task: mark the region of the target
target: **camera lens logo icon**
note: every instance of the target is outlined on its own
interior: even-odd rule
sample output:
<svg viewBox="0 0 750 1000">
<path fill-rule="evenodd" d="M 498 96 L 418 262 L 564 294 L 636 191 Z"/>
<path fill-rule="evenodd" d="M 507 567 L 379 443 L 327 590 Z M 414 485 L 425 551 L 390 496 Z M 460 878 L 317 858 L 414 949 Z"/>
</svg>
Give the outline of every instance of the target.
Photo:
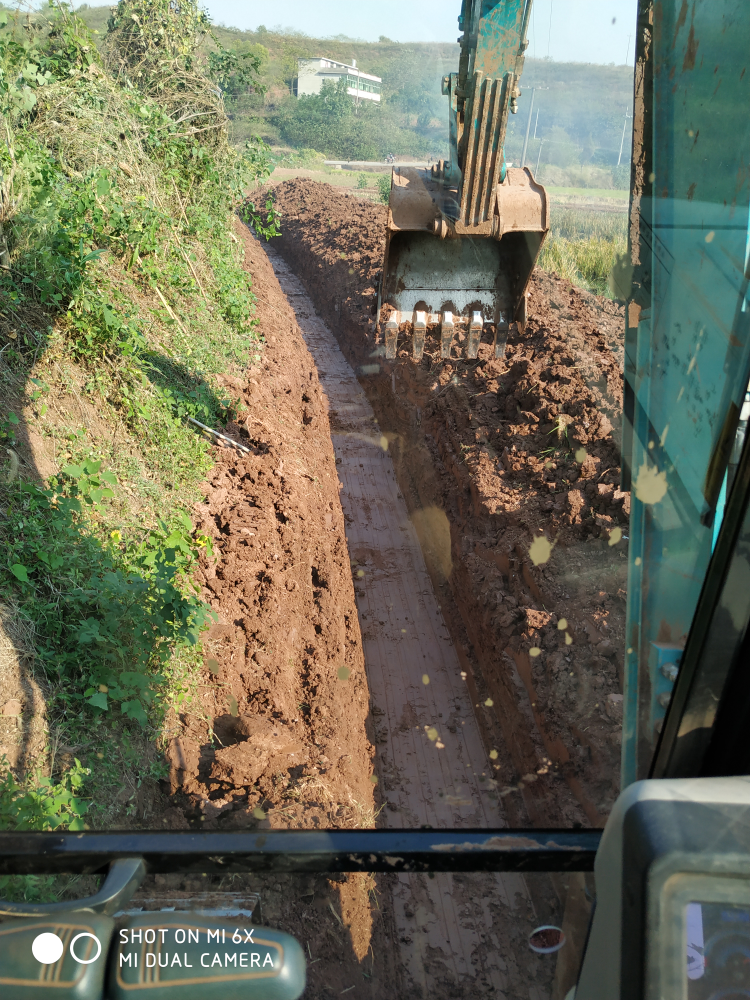
<svg viewBox="0 0 750 1000">
<path fill-rule="evenodd" d="M 64 944 L 62 940 L 56 933 L 46 932 L 37 936 L 32 943 L 32 953 L 35 959 L 42 964 L 48 965 L 56 963 L 62 957 L 64 950 Z M 69 947 L 70 954 L 77 963 L 85 965 L 91 964 L 99 958 L 102 948 L 101 943 L 97 936 L 88 932 L 82 932 L 73 937 Z M 90 938 L 96 944 L 96 953 L 93 957 L 85 959 L 80 957 L 76 954 L 75 946 L 78 940 Z"/>
</svg>

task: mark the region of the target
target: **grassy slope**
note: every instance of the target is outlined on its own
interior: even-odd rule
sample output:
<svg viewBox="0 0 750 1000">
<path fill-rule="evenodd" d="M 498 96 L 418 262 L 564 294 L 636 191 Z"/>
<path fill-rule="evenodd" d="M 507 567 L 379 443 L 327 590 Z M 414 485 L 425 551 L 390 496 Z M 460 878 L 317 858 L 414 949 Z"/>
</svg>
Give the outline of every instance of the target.
<svg viewBox="0 0 750 1000">
<path fill-rule="evenodd" d="M 201 483 L 211 466 L 210 447 L 185 421 L 189 412 L 215 427 L 232 411 L 233 386 L 260 345 L 252 316 L 253 301 L 229 211 L 228 170 L 237 157 L 225 143 L 202 148 L 174 139 L 158 104 L 126 90 L 99 71 L 75 73 L 37 92 L 33 118 L 16 109 L 6 118 L 17 165 L 12 177 L 15 214 L 6 223 L 12 270 L 0 273 L 0 481 L 0 564 L 0 603 L 26 623 L 27 653 L 46 696 L 47 750 L 35 763 L 48 773 L 64 774 L 78 757 L 92 772 L 85 784 L 91 826 L 119 826 L 143 821 L 165 771 L 160 749 L 178 711 L 195 693 L 201 648 L 193 644 L 202 606 L 191 597 L 190 568 L 204 543 L 185 518 L 202 494 Z M 144 725 L 123 713 L 138 699 L 146 709 Z M 0 802 L 0 829 L 13 819 L 5 799 Z M 17 730 L 17 740 L 25 741 L 29 718 Z M 7 178 L 12 164 L 0 162 Z"/>
<path fill-rule="evenodd" d="M 90 536 L 94 551 L 111 546 L 114 531 L 118 547 L 141 543 L 150 531 L 179 526 L 179 515 L 204 498 L 201 484 L 211 467 L 210 445 L 183 421 L 176 421 L 148 383 L 130 387 L 135 405 L 143 407 L 143 419 L 128 420 L 115 388 L 116 374 L 73 355 L 59 319 L 20 308 L 0 320 L 0 337 L 9 335 L 8 318 L 21 336 L 26 336 L 35 351 L 0 366 L 0 415 L 16 414 L 20 419 L 17 435 L 21 478 L 47 482 L 66 466 L 94 459 L 117 478 L 113 498 L 78 527 L 81 534 Z M 99 826 L 121 825 L 137 812 L 138 789 L 166 773 L 159 748 L 170 733 L 172 710 L 193 702 L 201 649 L 179 644 L 165 666 L 164 704 L 167 711 L 151 717 L 146 728 L 85 710 L 62 678 L 48 677 L 49 748 L 62 743 L 64 750 L 57 763 L 67 764 L 76 756 L 93 772 L 85 790 L 95 803 L 89 822 Z M 242 337 L 225 322 L 217 303 L 216 282 L 201 247 L 195 244 L 191 256 L 204 293 L 199 292 L 188 267 L 171 260 L 172 275 L 164 274 L 160 286 L 179 325 L 171 318 L 155 290 L 141 288 L 137 276 L 128 274 L 115 263 L 98 266 L 98 277 L 115 285 L 134 322 L 144 330 L 149 348 L 165 359 L 163 387 L 186 391 L 200 385 L 217 401 L 232 399 L 231 379 L 243 376 L 249 355 L 261 348 L 251 329 Z M 8 505 L 6 530 L 19 529 L 25 518 L 23 502 L 17 502 L 11 486 L 0 490 Z M 27 595 L 5 586 L 1 598 L 29 621 L 35 617 Z M 46 338 L 38 328 L 48 320 L 52 333 Z M 225 252 L 239 256 L 239 251 L 228 245 Z"/>
<path fill-rule="evenodd" d="M 15 412 L 21 417 L 21 475 L 59 476 L 61 468 L 93 458 L 116 476 L 115 496 L 86 525 L 95 543 L 107 547 L 116 531 L 125 545 L 142 540 L 147 531 L 176 526 L 178 516 L 203 498 L 201 484 L 211 467 L 210 446 L 182 421 L 175 422 L 154 396 L 150 385 L 138 385 L 134 395 L 141 407 L 154 404 L 142 421 L 126 421 L 109 372 L 73 356 L 57 319 L 50 317 L 54 333 L 33 362 L 0 369 L 0 412 Z M 101 264 L 98 277 L 116 286 L 133 319 L 145 332 L 149 347 L 172 363 L 164 366 L 164 386 L 184 391 L 202 384 L 218 400 L 231 398 L 230 379 L 243 376 L 249 354 L 260 347 L 251 330 L 241 338 L 223 319 L 216 300 L 216 282 L 200 245 L 192 247 L 193 267 L 205 294 L 199 292 L 188 267 L 173 259 L 159 286 L 180 325 L 172 320 L 155 290 L 141 288 L 138 276 L 128 274 L 115 263 Z M 172 711 L 152 717 L 145 728 L 95 713 L 84 717 L 64 686 L 51 677 L 49 710 L 50 744 L 61 743 L 66 747 L 61 762 L 74 755 L 93 771 L 86 790 L 96 804 L 88 822 L 98 826 L 121 825 L 137 813 L 138 790 L 166 774 L 159 748 L 170 733 Z M 201 649 L 177 646 L 166 666 L 166 703 L 176 708 L 193 701 Z M 37 326 L 22 309 L 13 316 L 19 330 Z M 48 387 L 36 401 L 34 378 Z M 24 613 L 23 597 L 5 592 L 6 600 L 20 602 Z M 225 252 L 239 254 L 230 245 Z"/>
</svg>

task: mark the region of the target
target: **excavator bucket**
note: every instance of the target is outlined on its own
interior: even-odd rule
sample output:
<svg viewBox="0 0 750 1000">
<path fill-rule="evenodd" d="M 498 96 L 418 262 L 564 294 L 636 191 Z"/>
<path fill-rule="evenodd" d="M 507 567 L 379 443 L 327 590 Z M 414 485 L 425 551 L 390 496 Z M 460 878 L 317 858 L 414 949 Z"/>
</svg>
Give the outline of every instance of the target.
<svg viewBox="0 0 750 1000">
<path fill-rule="evenodd" d="M 450 358 L 453 350 L 464 350 L 467 358 L 476 358 L 480 341 L 485 334 L 493 340 L 495 356 L 502 357 L 510 322 L 526 323 L 526 288 L 549 225 L 547 196 L 543 188 L 534 181 L 529 169 L 507 169 L 505 181 L 498 185 L 495 203 L 499 209 L 488 232 L 465 232 L 440 210 L 444 192 L 429 171 L 406 168 L 393 171 L 381 295 L 381 326 L 385 337 L 386 358 L 396 358 L 399 334 L 405 339 L 411 336 L 414 359 L 422 358 L 427 333 L 438 338 L 441 358 Z"/>
<path fill-rule="evenodd" d="M 395 168 L 392 175 L 384 262 L 380 292 L 379 327 L 387 358 L 396 358 L 400 338 L 411 339 L 414 359 L 421 360 L 428 338 L 437 340 L 442 359 L 458 350 L 475 359 L 483 336 L 493 340 L 495 357 L 503 356 L 510 323 L 526 323 L 526 293 L 531 274 L 549 227 L 549 206 L 545 189 L 535 181 L 529 168 L 507 168 L 503 150 L 509 112 L 515 112 L 532 0 L 464 0 L 459 25 L 464 32 L 459 72 L 443 78 L 443 94 L 450 96 L 450 158 L 430 170 Z"/>
</svg>

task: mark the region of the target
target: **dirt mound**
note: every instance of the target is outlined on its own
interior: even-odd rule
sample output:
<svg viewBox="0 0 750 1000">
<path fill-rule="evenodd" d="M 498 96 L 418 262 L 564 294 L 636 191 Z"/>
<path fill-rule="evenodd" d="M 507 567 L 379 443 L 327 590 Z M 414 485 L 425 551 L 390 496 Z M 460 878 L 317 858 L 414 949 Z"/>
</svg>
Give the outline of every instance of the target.
<svg viewBox="0 0 750 1000">
<path fill-rule="evenodd" d="M 530 287 L 529 321 L 523 333 L 513 328 L 504 360 L 494 360 L 490 342 L 481 344 L 478 360 L 440 359 L 437 341 L 428 337 L 422 362 L 414 362 L 405 343 L 395 362 L 385 361 L 376 333 L 376 305 L 385 234 L 386 209 L 310 181 L 295 180 L 274 187 L 284 235 L 274 244 L 292 265 L 358 371 L 394 458 L 401 486 L 423 538 L 425 556 L 448 623 L 480 693 L 479 714 L 501 731 L 517 772 L 509 779 L 525 783 L 523 795 L 529 821 L 541 825 L 602 824 L 618 791 L 622 665 L 629 496 L 618 489 L 623 317 L 621 306 L 583 292 L 537 269 Z M 436 507 L 445 512 L 450 526 L 451 572 L 446 582 L 443 558 L 436 557 L 422 512 Z"/>
</svg>

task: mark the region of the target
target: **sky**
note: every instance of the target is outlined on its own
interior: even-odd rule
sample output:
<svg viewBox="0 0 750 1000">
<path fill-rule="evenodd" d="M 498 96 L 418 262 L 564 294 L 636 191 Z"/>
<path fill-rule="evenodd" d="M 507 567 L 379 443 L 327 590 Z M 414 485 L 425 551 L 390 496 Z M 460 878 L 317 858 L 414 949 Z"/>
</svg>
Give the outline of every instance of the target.
<svg viewBox="0 0 750 1000">
<path fill-rule="evenodd" d="M 457 20 L 461 5 L 459 0 L 296 0 L 202 0 L 214 22 L 232 27 L 255 30 L 258 26 L 291 28 L 315 37 L 326 37 L 340 34 L 376 42 L 381 34 L 399 42 L 416 41 L 455 42 L 458 36 Z M 534 0 L 528 55 L 537 58 L 549 57 L 556 61 L 563 61 L 625 64 L 634 62 L 634 36 L 637 0 Z"/>
</svg>

